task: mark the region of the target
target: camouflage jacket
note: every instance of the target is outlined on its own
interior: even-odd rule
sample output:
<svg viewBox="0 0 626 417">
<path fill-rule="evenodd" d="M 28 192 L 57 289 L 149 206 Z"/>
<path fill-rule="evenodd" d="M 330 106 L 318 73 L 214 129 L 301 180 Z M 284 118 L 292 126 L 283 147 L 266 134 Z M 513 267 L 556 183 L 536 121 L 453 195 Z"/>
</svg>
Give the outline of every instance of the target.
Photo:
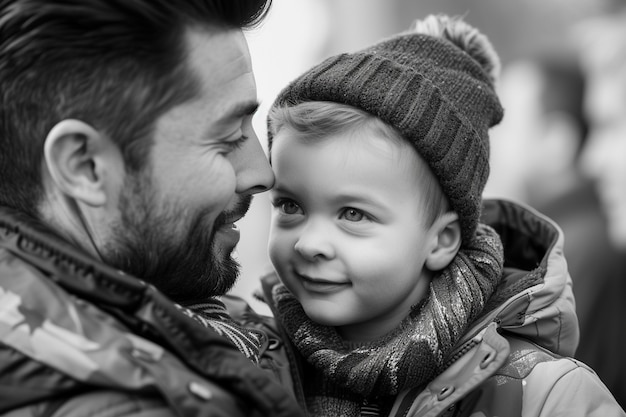
<svg viewBox="0 0 626 417">
<path fill-rule="evenodd" d="M 177 306 L 151 286 L 95 261 L 36 223 L 11 210 L 0 207 L 0 415 L 23 416 L 275 416 L 293 417 L 301 413 L 292 397 L 265 371 L 256 366 L 238 351 L 228 340 L 181 313 Z"/>
</svg>

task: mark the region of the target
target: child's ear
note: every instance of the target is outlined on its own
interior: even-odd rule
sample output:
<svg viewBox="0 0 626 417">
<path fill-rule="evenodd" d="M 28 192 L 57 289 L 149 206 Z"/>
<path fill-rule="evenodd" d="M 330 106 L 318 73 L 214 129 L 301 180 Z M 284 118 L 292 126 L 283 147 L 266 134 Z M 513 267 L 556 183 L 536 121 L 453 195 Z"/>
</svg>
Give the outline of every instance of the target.
<svg viewBox="0 0 626 417">
<path fill-rule="evenodd" d="M 436 220 L 431 229 L 435 235 L 435 244 L 428 255 L 425 263 L 427 268 L 432 271 L 438 271 L 446 268 L 456 255 L 461 245 L 461 230 L 457 213 L 453 212 L 447 212 Z"/>
</svg>

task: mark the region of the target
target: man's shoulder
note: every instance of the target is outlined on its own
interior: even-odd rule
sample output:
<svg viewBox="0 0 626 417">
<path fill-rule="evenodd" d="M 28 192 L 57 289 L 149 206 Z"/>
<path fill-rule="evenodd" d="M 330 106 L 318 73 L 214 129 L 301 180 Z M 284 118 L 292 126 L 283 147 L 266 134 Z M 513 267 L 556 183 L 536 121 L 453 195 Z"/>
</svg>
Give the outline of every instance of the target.
<svg viewBox="0 0 626 417">
<path fill-rule="evenodd" d="M 0 391 L 0 411 L 3 394 L 11 403 L 4 410 L 18 408 L 25 404 L 36 404 L 53 397 L 69 397 L 89 389 L 115 388 L 127 393 L 132 400 L 134 393 L 159 393 L 172 406 L 201 410 L 215 408 L 215 415 L 243 415 L 241 407 L 260 410 L 266 415 L 299 415 L 295 403 L 266 372 L 256 366 L 220 333 L 199 323 L 183 314 L 178 306 L 153 287 L 64 248 L 62 242 L 22 224 L 0 230 L 0 252 L 6 251 L 8 257 L 0 265 L 0 299 L 4 294 L 6 302 L 0 302 L 1 328 L 4 324 L 20 337 L 3 338 L 5 348 L 37 360 L 23 360 L 21 364 L 37 363 L 47 371 L 58 370 L 74 382 L 70 387 L 60 387 L 40 372 L 31 381 L 34 394 L 20 402 L 10 398 L 12 384 Z M 18 381 L 23 388 L 24 375 L 11 370 L 11 381 Z M 50 388 L 55 394 L 45 397 L 35 393 Z M 23 324 L 17 326 L 15 320 L 22 320 Z"/>
</svg>

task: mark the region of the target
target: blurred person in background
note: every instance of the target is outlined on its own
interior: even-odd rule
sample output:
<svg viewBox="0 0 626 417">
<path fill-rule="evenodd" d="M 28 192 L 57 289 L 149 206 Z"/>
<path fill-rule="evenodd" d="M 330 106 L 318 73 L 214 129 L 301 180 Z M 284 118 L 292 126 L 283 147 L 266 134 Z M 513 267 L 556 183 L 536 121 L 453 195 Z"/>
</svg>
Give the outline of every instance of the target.
<svg viewBox="0 0 626 417">
<path fill-rule="evenodd" d="M 572 47 L 558 50 L 542 50 L 506 65 L 500 86 L 504 96 L 503 101 L 511 105 L 497 141 L 513 141 L 515 149 L 502 154 L 512 159 L 508 165 L 513 166 L 516 176 L 510 180 L 509 197 L 523 201 L 553 219 L 563 230 L 565 239 L 564 252 L 572 279 L 581 336 L 575 356 L 594 369 L 624 407 L 624 360 L 620 352 L 625 351 L 622 317 L 626 317 L 626 304 L 622 303 L 624 292 L 620 289 L 626 273 L 626 263 L 623 255 L 612 242 L 609 236 L 606 217 L 600 202 L 596 185 L 584 171 L 581 164 L 582 151 L 589 136 L 589 123 L 585 108 L 587 77 L 579 61 L 579 52 Z"/>
<path fill-rule="evenodd" d="M 576 54 L 572 52 L 547 50 L 539 52 L 523 60 L 513 62 L 507 66 L 505 82 L 516 83 L 518 87 L 526 90 L 526 107 L 515 110 L 523 111 L 527 118 L 522 140 L 525 153 L 523 179 L 520 197 L 531 206 L 538 208 L 549 207 L 552 202 L 581 188 L 581 183 L 587 185 L 591 182 L 585 179 L 579 167 L 578 159 L 588 132 L 587 122 L 583 109 L 583 100 L 585 81 Z M 556 215 L 561 212 L 557 208 Z"/>
<path fill-rule="evenodd" d="M 585 97 L 585 109 L 589 122 L 589 137 L 582 156 L 582 168 L 596 183 L 602 207 L 606 215 L 608 226 L 607 231 L 613 246 L 621 255 L 621 265 L 614 270 L 620 275 L 612 279 L 598 276 L 595 285 L 589 284 L 589 289 L 595 292 L 593 303 L 589 308 L 593 315 L 586 329 L 587 335 L 596 342 L 581 346 L 579 353 L 581 358 L 588 356 L 588 362 L 595 361 L 595 368 L 622 406 L 626 406 L 626 326 L 624 322 L 626 317 L 626 234 L 626 11 L 585 22 L 578 30 L 582 66 L 587 78 L 587 85 Z"/>
</svg>

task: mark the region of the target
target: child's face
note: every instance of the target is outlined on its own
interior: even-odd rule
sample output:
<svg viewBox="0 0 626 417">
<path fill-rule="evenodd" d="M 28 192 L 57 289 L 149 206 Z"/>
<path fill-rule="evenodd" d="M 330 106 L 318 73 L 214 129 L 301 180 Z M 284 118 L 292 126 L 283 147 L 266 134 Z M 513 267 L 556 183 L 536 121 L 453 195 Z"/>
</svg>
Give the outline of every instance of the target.
<svg viewBox="0 0 626 417">
<path fill-rule="evenodd" d="M 272 159 L 276 182 L 271 194 L 273 208 L 269 245 L 270 257 L 282 281 L 300 302 L 308 316 L 322 324 L 336 327 L 346 340 L 370 340 L 391 331 L 427 293 L 429 280 L 423 272 L 429 242 L 437 239 L 434 233 L 423 225 L 420 200 L 424 198 L 415 166 L 421 162 L 413 149 L 372 132 L 354 134 L 346 133 L 308 143 L 296 137 L 286 128 L 274 137 Z"/>
</svg>

